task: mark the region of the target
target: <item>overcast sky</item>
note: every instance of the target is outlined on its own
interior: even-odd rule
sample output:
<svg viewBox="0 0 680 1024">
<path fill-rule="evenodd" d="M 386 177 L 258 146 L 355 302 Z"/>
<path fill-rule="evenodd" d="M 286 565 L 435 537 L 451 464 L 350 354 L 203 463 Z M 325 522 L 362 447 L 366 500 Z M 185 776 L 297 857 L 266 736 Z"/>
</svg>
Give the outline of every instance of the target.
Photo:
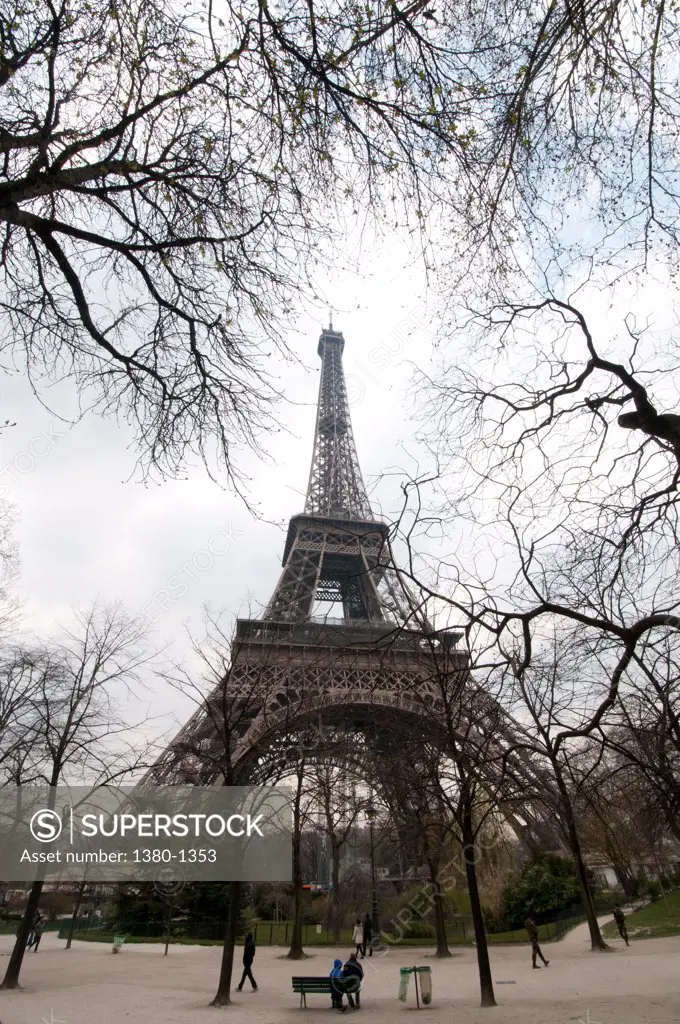
<svg viewBox="0 0 680 1024">
<path fill-rule="evenodd" d="M 184 626 L 200 634 L 204 605 L 232 616 L 266 604 L 279 574 L 287 519 L 302 510 L 311 458 L 320 362 L 316 349 L 320 331 L 329 318 L 325 310 L 302 311 L 289 341 L 302 364 L 275 367 L 290 403 L 280 410 L 285 429 L 266 439 L 268 462 L 246 454 L 240 463 L 250 478 L 250 497 L 262 518 L 254 518 L 237 496 L 210 480 L 201 466 L 188 469 L 185 479 L 147 485 L 134 481 L 135 455 L 127 428 L 89 413 L 71 427 L 41 406 L 20 374 L 4 375 L 0 386 L 4 416 L 17 423 L 1 439 L 1 484 L 19 514 L 16 536 L 20 546 L 21 574 L 18 585 L 28 630 L 39 635 L 49 634 L 61 623 L 69 623 L 73 606 L 86 606 L 94 600 L 122 601 L 128 613 L 145 615 L 154 622 L 152 640 L 166 655 L 181 659 L 190 649 Z M 356 441 L 363 473 L 376 507 L 388 509 L 398 497 L 397 479 L 374 483 L 381 472 L 406 461 L 402 445 L 411 443 L 415 429 L 405 399 L 410 373 L 407 360 L 429 361 L 432 341 L 424 310 L 425 280 L 416 263 L 404 269 L 410 255 L 391 246 L 378 250 L 357 275 L 345 273 L 327 284 L 325 291 L 335 308 L 333 326 L 344 333 L 346 344 L 344 361 Z M 191 714 L 192 702 L 153 688 L 154 704 L 181 719 Z M 57 412 L 68 415 L 73 403 L 71 387 L 54 388 L 44 395 Z M 179 573 L 189 591 L 171 603 L 162 593 Z"/>
<path fill-rule="evenodd" d="M 72 607 L 120 600 L 130 615 L 145 615 L 153 623 L 152 642 L 170 659 L 190 657 L 186 627 L 201 635 L 204 605 L 229 617 L 258 612 L 269 599 L 278 577 L 288 518 L 302 510 L 311 460 L 320 361 L 316 352 L 319 333 L 328 322 L 328 311 L 323 308 L 301 310 L 288 342 L 300 361 L 273 366 L 288 400 L 279 413 L 284 429 L 263 440 L 270 457 L 265 461 L 246 453 L 239 464 L 250 479 L 250 501 L 260 512 L 255 518 L 237 497 L 198 466 L 187 469 L 186 479 L 147 484 L 135 481 L 135 453 L 128 428 L 88 413 L 72 427 L 40 405 L 19 373 L 0 377 L 1 416 L 17 423 L 0 438 L 0 488 L 17 509 L 21 572 L 18 584 L 28 631 L 43 637 L 70 620 Z M 359 459 L 374 509 L 390 515 L 399 504 L 399 476 L 388 471 L 409 465 L 418 425 L 408 396 L 412 360 L 425 370 L 433 365 L 433 351 L 444 333 L 417 254 L 396 238 L 364 250 L 355 273 L 346 272 L 321 285 L 334 309 L 333 323 L 345 336 L 344 362 Z M 600 340 L 621 338 L 629 346 L 622 318 L 631 311 L 659 328 L 668 328 L 672 319 L 666 280 L 655 284 L 646 278 L 636 289 L 626 282 L 624 295 L 582 294 L 578 298 Z M 192 712 L 192 702 L 156 683 L 150 690 L 150 711 L 183 721 Z M 56 413 L 69 414 L 74 393 L 70 386 L 43 391 Z M 164 594 L 180 576 L 187 591 L 172 601 Z M 460 553 L 466 537 L 447 538 Z"/>
</svg>

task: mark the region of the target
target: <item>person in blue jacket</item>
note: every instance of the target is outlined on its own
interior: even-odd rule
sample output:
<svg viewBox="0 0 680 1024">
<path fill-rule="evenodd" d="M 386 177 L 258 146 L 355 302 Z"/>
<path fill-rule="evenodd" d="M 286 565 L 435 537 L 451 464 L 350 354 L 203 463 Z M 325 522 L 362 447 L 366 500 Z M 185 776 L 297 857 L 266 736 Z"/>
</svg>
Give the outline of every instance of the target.
<svg viewBox="0 0 680 1024">
<path fill-rule="evenodd" d="M 346 1012 L 347 1007 L 343 1005 L 343 991 L 344 987 L 341 981 L 343 974 L 343 961 L 335 958 L 333 967 L 330 972 L 330 978 L 333 979 L 331 983 L 331 988 L 332 1008 L 336 1008 L 342 1012 Z"/>
</svg>

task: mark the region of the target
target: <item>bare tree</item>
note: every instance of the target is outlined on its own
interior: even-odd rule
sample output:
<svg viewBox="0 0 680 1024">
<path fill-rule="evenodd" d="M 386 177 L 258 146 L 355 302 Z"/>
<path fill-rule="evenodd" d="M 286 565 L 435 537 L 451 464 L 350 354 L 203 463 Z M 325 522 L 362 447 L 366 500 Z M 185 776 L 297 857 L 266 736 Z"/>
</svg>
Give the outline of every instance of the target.
<svg viewBox="0 0 680 1024">
<path fill-rule="evenodd" d="M 677 88 L 672 70 L 679 23 L 672 5 L 650 7 L 619 0 L 603 9 L 556 0 L 537 10 L 533 3 L 442 3 L 434 14 L 426 0 L 361 9 L 288 0 L 274 12 L 266 3 L 171 7 L 134 0 L 94 7 L 85 0 L 10 3 L 0 22 L 3 46 L 0 79 L 4 100 L 1 146 L 5 179 L 0 196 L 6 344 L 31 365 L 32 379 L 66 372 L 93 391 L 101 411 L 122 411 L 135 424 L 145 464 L 175 471 L 191 449 L 205 453 L 216 435 L 232 474 L 231 442 L 256 443 L 277 393 L 263 363 L 282 341 L 282 324 L 298 290 L 306 284 L 341 208 L 378 212 L 382 200 L 392 212 L 423 224 L 433 200 L 443 198 L 455 208 L 447 227 L 502 268 L 520 257 L 513 241 L 540 238 L 566 248 L 560 236 L 564 206 L 598 195 L 596 214 L 622 234 L 620 249 L 677 242 Z M 622 162 L 631 180 L 620 189 Z"/>
<path fill-rule="evenodd" d="M 36 389 L 42 377 L 70 376 L 102 413 L 121 413 L 135 428 L 144 465 L 175 473 L 191 451 L 209 458 L 215 438 L 233 482 L 232 444 L 258 445 L 261 430 L 272 426 L 272 406 L 279 394 L 268 364 L 274 354 L 287 355 L 282 328 L 301 289 L 312 294 L 312 270 L 332 249 L 323 246 L 340 221 L 332 208 L 369 198 L 369 209 L 379 213 L 377 187 L 384 180 L 387 197 L 402 192 L 409 207 L 426 206 L 427 180 L 441 174 L 433 149 L 464 154 L 445 126 L 465 101 L 448 86 L 449 73 L 424 18 L 428 0 L 413 0 L 397 10 L 379 5 L 366 15 L 345 6 L 319 8 L 293 0 L 274 12 L 267 3 L 170 5 L 133 0 L 93 5 L 85 0 L 11 2 L 0 17 L 3 181 L 0 192 L 3 345 L 27 366 Z M 421 185 L 420 160 L 430 167 Z"/>
<path fill-rule="evenodd" d="M 641 646 L 629 668 L 622 693 L 613 715 L 612 724 L 605 737 L 611 756 L 622 773 L 637 780 L 637 786 L 645 791 L 645 803 L 654 807 L 680 843 L 678 819 L 680 812 L 680 650 L 678 634 L 668 632 L 648 640 Z"/>
<path fill-rule="evenodd" d="M 441 878 L 441 869 L 450 856 L 453 835 L 458 836 L 456 822 L 452 818 L 438 784 L 438 765 L 442 755 L 439 750 L 421 748 L 400 749 L 398 758 L 384 758 L 374 766 L 383 798 L 389 806 L 391 820 L 396 829 L 401 843 L 412 850 L 427 866 L 432 893 L 432 906 L 437 947 L 435 954 L 439 959 L 451 956 L 448 944 Z M 428 762 L 434 758 L 434 765 Z"/>
<path fill-rule="evenodd" d="M 34 781 L 29 772 L 28 761 L 33 759 L 32 747 L 35 737 L 36 720 L 35 703 L 40 700 L 41 691 L 40 678 L 40 667 L 19 648 L 5 653 L 0 666 L 0 676 L 3 681 L 0 691 L 0 779 L 6 784 Z"/>
<path fill-rule="evenodd" d="M 340 941 L 342 921 L 342 896 L 340 874 L 342 852 L 354 831 L 361 813 L 367 805 L 367 796 L 358 796 L 356 781 L 353 777 L 352 764 L 342 760 L 342 750 L 335 749 L 335 764 L 329 759 L 316 760 L 311 766 L 307 782 L 308 793 L 319 809 L 320 823 L 330 848 L 331 870 L 330 914 L 333 939 L 336 943 Z"/>
<path fill-rule="evenodd" d="M 562 649 L 556 636 L 553 645 L 542 664 L 535 661 L 530 670 L 516 673 L 517 694 L 522 711 L 530 717 L 534 743 L 522 746 L 544 763 L 555 786 L 537 795 L 554 815 L 561 827 L 576 870 L 593 950 L 609 950 L 601 934 L 585 861 L 582 841 L 571 783 L 574 777 L 571 766 L 578 753 L 564 739 L 590 720 L 589 697 L 597 693 L 597 684 L 589 674 L 587 662 L 570 643 Z M 580 774 L 581 788 L 590 782 L 591 770 Z"/>
<path fill-rule="evenodd" d="M 523 284 L 537 271 L 573 282 L 571 271 L 630 272 L 655 261 L 677 260 L 678 222 L 678 88 L 674 68 L 679 27 L 677 11 L 665 1 L 651 6 L 632 0 L 616 0 L 606 5 L 558 0 L 538 4 L 503 0 L 491 6 L 482 2 L 437 5 L 436 17 L 444 32 L 450 66 L 456 71 L 459 91 L 469 100 L 468 114 L 449 128 L 465 141 L 467 160 L 463 170 L 452 172 L 454 218 L 446 226 L 452 233 L 448 283 L 453 279 L 457 298 L 461 290 L 484 295 L 495 286 L 502 292 L 512 270 Z M 473 275 L 466 254 L 478 255 Z M 589 224 L 574 239 L 573 224 Z"/>
<path fill-rule="evenodd" d="M 230 651 L 230 639 L 217 619 L 211 618 L 208 623 L 208 633 L 205 644 L 193 640 L 193 650 L 203 668 L 204 677 L 197 678 L 195 671 L 178 664 L 164 673 L 166 681 L 193 700 L 196 708 L 194 715 L 166 749 L 148 776 L 148 781 L 159 782 L 169 779 L 190 784 L 206 784 L 219 780 L 224 786 L 238 785 L 241 779 L 234 755 L 239 735 L 246 730 L 258 706 L 260 681 L 256 679 L 249 690 L 234 684 Z M 229 1005 L 241 889 L 240 881 L 230 881 L 229 886 L 229 900 L 217 991 L 211 1005 Z"/>
<path fill-rule="evenodd" d="M 86 877 L 80 883 L 77 890 L 70 922 L 65 949 L 67 950 L 71 949 L 75 926 L 78 919 L 79 911 L 86 894 L 86 890 L 89 884 Z"/>
<path fill-rule="evenodd" d="M 502 707 L 491 693 L 487 679 L 485 687 L 476 679 L 469 648 L 457 648 L 462 634 L 444 631 L 432 636 L 429 641 L 432 660 L 431 684 L 434 688 L 434 701 L 428 703 L 441 753 L 440 759 L 426 758 L 422 762 L 428 769 L 437 805 L 456 826 L 473 921 L 482 1006 L 496 1005 L 488 951 L 488 945 L 477 873 L 478 841 L 487 820 L 510 788 L 505 759 L 502 753 L 502 738 L 508 727 Z"/>
<path fill-rule="evenodd" d="M 480 814 L 480 797 L 484 791 L 480 784 L 479 765 L 462 744 L 457 740 L 453 750 L 455 768 L 454 773 L 455 790 L 446 785 L 441 791 L 458 825 L 474 930 L 482 1006 L 496 1006 L 488 950 L 488 945 L 477 875 L 477 841 L 485 816 L 483 808 L 484 801 L 482 796 L 482 809 Z"/>
<path fill-rule="evenodd" d="M 200 641 L 192 637 L 193 651 L 204 672 L 197 674 L 195 666 L 176 665 L 162 672 L 166 681 L 193 701 L 196 709 L 194 714 L 170 743 L 147 776 L 147 781 L 159 783 L 169 780 L 190 785 L 221 785 L 230 786 L 264 784 L 289 776 L 291 772 L 290 747 L 285 735 L 285 721 L 272 750 L 251 748 L 244 756 L 241 741 L 260 712 L 265 708 L 276 684 L 266 660 L 258 667 L 247 666 L 242 673 L 239 658 L 239 640 L 234 638 L 219 617 L 208 616 L 206 637 Z M 229 1005 L 242 883 L 232 880 L 229 884 L 229 900 L 218 987 L 211 1005 L 222 1006 Z"/>
<path fill-rule="evenodd" d="M 138 622 L 126 618 L 119 608 L 93 608 L 88 612 L 78 614 L 76 628 L 64 631 L 61 638 L 36 650 L 24 649 L 11 666 L 16 674 L 18 664 L 25 675 L 30 696 L 29 746 L 20 766 L 26 781 L 55 787 L 61 783 L 85 782 L 94 785 L 103 785 L 122 778 L 149 763 L 146 747 L 127 738 L 131 728 L 120 711 L 123 698 L 131 696 L 140 680 L 140 669 L 150 660 Z M 32 884 L 23 918 L 1 988 L 17 988 L 27 941 L 39 904 L 44 881 L 37 880 Z M 19 703 L 17 713 L 23 717 L 25 708 Z M 18 784 L 24 779 L 16 777 L 12 780 Z"/>
<path fill-rule="evenodd" d="M 680 628 L 677 593 L 678 458 L 675 414 L 667 411 L 679 399 L 670 374 L 675 356 L 658 353 L 631 321 L 623 322 L 627 349 L 621 359 L 602 354 L 580 309 L 553 298 L 536 304 L 507 302 L 472 317 L 478 330 L 473 364 L 457 355 L 440 376 L 426 384 L 432 466 L 407 480 L 400 531 L 412 554 L 409 572 L 430 599 L 437 597 L 465 623 L 472 642 L 501 672 L 503 664 L 521 677 L 553 628 L 571 631 L 574 649 L 581 640 L 603 652 L 607 685 L 572 737 L 597 730 L 616 704 L 626 674 L 644 646 Z M 414 548 L 421 536 L 432 535 L 434 522 L 442 535 L 456 530 L 461 540 L 452 554 L 417 563 Z M 649 360 L 642 369 L 644 342 Z"/>
<path fill-rule="evenodd" d="M 295 786 L 293 801 L 293 839 L 292 862 L 293 914 L 293 924 L 290 947 L 287 955 L 288 959 L 297 960 L 305 957 L 302 939 L 302 901 L 304 880 L 302 870 L 301 848 L 303 827 L 306 819 L 305 804 L 304 782 L 307 765 L 304 756 L 298 760 L 294 774 Z"/>
</svg>

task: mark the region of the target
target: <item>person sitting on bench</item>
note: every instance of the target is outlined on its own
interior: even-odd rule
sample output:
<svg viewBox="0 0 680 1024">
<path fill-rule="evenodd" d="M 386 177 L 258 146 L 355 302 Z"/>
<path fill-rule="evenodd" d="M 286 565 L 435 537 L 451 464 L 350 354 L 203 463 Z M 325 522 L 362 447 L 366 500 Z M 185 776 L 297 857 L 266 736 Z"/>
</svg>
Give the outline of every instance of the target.
<svg viewBox="0 0 680 1024">
<path fill-rule="evenodd" d="M 343 973 L 343 964 L 341 959 L 335 959 L 333 967 L 330 972 L 331 984 L 331 989 L 332 1007 L 340 1010 L 346 1012 L 347 1007 L 343 1005 L 343 987 L 341 981 Z"/>
<path fill-rule="evenodd" d="M 364 971 L 358 960 L 356 952 L 352 952 L 343 969 L 342 976 L 345 981 L 345 989 L 350 1007 L 360 1009 L 360 990 L 364 975 Z"/>
</svg>

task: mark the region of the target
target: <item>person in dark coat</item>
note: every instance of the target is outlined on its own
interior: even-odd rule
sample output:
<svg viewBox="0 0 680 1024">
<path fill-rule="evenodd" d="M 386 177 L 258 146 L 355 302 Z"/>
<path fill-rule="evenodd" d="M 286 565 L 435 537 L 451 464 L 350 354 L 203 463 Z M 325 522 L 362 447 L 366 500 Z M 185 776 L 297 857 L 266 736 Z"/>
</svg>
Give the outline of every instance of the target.
<svg viewBox="0 0 680 1024">
<path fill-rule="evenodd" d="M 32 923 L 27 942 L 26 948 L 30 949 L 33 944 L 35 936 L 35 926 L 41 919 L 40 913 L 36 912 Z M 17 931 L 17 937 L 21 928 L 21 922 Z"/>
<path fill-rule="evenodd" d="M 33 937 L 33 942 L 32 947 L 34 952 L 37 952 L 41 939 L 43 932 L 43 923 L 40 918 L 36 923 L 34 928 Z"/>
<path fill-rule="evenodd" d="M 363 923 L 363 937 L 362 954 L 365 958 L 368 948 L 368 955 L 372 956 L 373 951 L 372 946 L 372 940 L 373 934 L 372 923 L 370 915 L 366 913 Z"/>
<path fill-rule="evenodd" d="M 356 952 L 353 952 L 343 967 L 342 976 L 345 982 L 344 988 L 347 996 L 350 1007 L 360 1009 L 360 990 L 364 975 L 364 971 L 359 962 Z"/>
<path fill-rule="evenodd" d="M 613 916 L 618 928 L 620 936 L 624 939 L 626 946 L 629 946 L 629 940 L 625 923 L 625 916 L 618 903 L 613 910 Z"/>
<path fill-rule="evenodd" d="M 533 969 L 540 969 L 536 962 L 538 956 L 546 967 L 549 965 L 549 961 L 544 957 L 540 948 L 538 940 L 538 931 L 535 923 L 530 917 L 525 920 L 524 926 L 530 938 L 532 951 L 532 965 Z"/>
<path fill-rule="evenodd" d="M 347 1007 L 343 1005 L 344 983 L 342 979 L 343 975 L 343 963 L 341 959 L 336 958 L 329 975 L 331 979 L 331 991 L 332 1007 L 346 1013 Z"/>
<path fill-rule="evenodd" d="M 244 968 L 240 982 L 236 989 L 241 992 L 247 977 L 250 981 L 253 991 L 257 991 L 258 987 L 252 972 L 252 965 L 254 960 L 256 948 L 252 933 L 248 933 L 245 939 L 243 957 L 243 964 Z"/>
</svg>

